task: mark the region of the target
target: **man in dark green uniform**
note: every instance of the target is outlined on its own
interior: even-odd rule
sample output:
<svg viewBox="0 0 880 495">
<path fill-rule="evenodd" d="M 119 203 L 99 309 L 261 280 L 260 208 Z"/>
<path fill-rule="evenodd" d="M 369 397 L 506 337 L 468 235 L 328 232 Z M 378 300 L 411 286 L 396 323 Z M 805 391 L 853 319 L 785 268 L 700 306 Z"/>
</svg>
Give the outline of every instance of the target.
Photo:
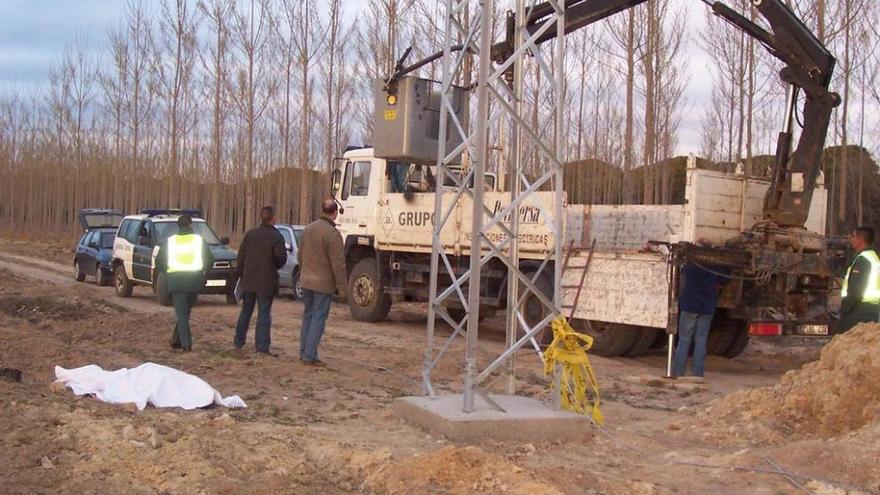
<svg viewBox="0 0 880 495">
<path fill-rule="evenodd" d="M 192 350 L 192 340 L 189 320 L 191 311 L 198 294 L 204 286 L 206 273 L 213 264 L 213 259 L 209 247 L 200 236 L 194 233 L 192 227 L 192 218 L 186 214 L 177 219 L 178 233 L 169 237 L 165 245 L 161 245 L 157 255 L 156 269 L 167 274 L 167 282 L 175 310 L 176 321 L 171 341 L 171 347 L 187 352 Z"/>
<path fill-rule="evenodd" d="M 847 271 L 842 286 L 841 294 L 842 298 L 838 332 L 845 332 L 860 322 L 877 322 L 880 317 L 880 258 L 873 248 L 874 236 L 874 230 L 868 227 L 858 227 L 850 236 L 850 242 L 856 254 Z"/>
</svg>

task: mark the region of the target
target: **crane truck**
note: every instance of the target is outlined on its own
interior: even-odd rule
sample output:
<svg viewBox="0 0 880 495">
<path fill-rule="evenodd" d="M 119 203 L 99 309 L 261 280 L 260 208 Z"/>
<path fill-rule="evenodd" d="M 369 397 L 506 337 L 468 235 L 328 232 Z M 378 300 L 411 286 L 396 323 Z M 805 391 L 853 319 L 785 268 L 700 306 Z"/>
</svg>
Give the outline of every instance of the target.
<svg viewBox="0 0 880 495">
<path fill-rule="evenodd" d="M 751 335 L 827 335 L 833 328 L 835 307 L 835 276 L 845 252 L 839 241 L 826 235 L 825 220 L 827 195 L 822 183 L 820 162 L 832 110 L 841 102 L 838 95 L 828 90 L 836 60 L 786 4 L 779 0 L 753 0 L 752 5 L 770 26 L 768 31 L 722 3 L 703 0 L 722 19 L 757 40 L 784 65 L 779 75 L 789 89 L 770 178 L 757 178 L 699 169 L 689 160 L 684 205 L 565 205 L 565 239 L 554 238 L 544 216 L 552 207 L 553 193 L 533 193 L 519 208 L 518 250 L 522 271 L 534 274 L 557 242 L 565 242 L 570 264 L 581 269 L 563 271 L 562 306 L 573 307 L 574 322 L 589 322 L 584 328 L 594 336 L 594 352 L 604 356 L 637 355 L 665 342 L 665 333 L 674 333 L 677 320 L 678 273 L 685 262 L 730 267 L 733 282 L 725 285 L 709 338 L 709 353 L 733 358 L 745 348 Z M 331 177 L 331 192 L 342 208 L 337 222 L 344 239 L 349 276 L 349 303 L 354 319 L 376 323 L 385 319 L 394 301 L 427 301 L 436 194 L 454 194 L 448 184 L 435 183 L 440 105 L 436 82 L 408 75 L 442 56 L 440 52 L 406 67 L 400 60 L 393 74 L 375 83 L 375 147 L 347 150 Z M 453 263 L 441 269 L 440 286 L 469 268 L 471 209 L 464 200 L 454 214 L 453 227 L 440 232 L 442 244 Z M 564 32 L 571 32 L 638 5 L 646 0 L 567 0 Z M 506 307 L 508 272 L 500 260 L 483 266 L 480 308 L 495 309 Z M 498 212 L 510 201 L 510 194 L 499 190 L 494 176 L 488 176 L 484 202 L 490 210 Z M 513 32 L 519 20 L 509 12 L 505 39 L 492 46 L 493 59 L 501 60 L 514 51 Z M 525 28 L 535 33 L 553 7 L 547 2 L 530 9 Z M 534 294 L 522 301 L 524 314 L 533 322 L 541 321 L 546 310 Z M 453 100 L 461 122 L 468 122 L 467 88 L 458 88 Z M 793 123 L 801 91 L 804 96 L 802 132 L 793 151 Z M 553 291 L 552 270 L 546 270 L 536 277 L 536 286 L 549 296 Z M 540 34 L 539 43 L 555 38 L 555 27 Z M 449 315 L 460 316 L 466 309 L 449 303 Z M 447 150 L 461 144 L 448 135 Z M 699 245 L 698 240 L 711 241 L 711 247 Z M 504 236 L 500 230 L 489 235 Z"/>
</svg>

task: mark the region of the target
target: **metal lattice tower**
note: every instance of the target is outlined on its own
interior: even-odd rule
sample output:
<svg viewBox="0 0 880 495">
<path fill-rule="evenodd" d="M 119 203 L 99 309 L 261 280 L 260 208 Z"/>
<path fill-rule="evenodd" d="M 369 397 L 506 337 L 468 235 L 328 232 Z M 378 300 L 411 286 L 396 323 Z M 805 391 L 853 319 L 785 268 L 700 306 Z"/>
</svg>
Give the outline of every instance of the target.
<svg viewBox="0 0 880 495">
<path fill-rule="evenodd" d="M 492 60 L 494 0 L 480 0 L 468 17 L 468 0 L 447 0 L 442 75 L 438 172 L 430 284 L 430 296 L 423 384 L 424 394 L 435 395 L 430 375 L 457 337 L 466 336 L 463 410 L 473 412 L 475 396 L 479 395 L 493 407 L 502 409 L 485 393 L 493 378 L 506 375 L 506 393 L 514 394 L 514 356 L 524 345 L 531 345 L 540 354 L 535 338 L 560 311 L 561 262 L 563 243 L 563 148 L 562 131 L 565 84 L 564 71 L 564 2 L 550 0 L 552 11 L 531 34 L 524 24 L 535 7 L 536 1 L 516 0 L 515 46 L 512 54 L 501 60 Z M 506 319 L 507 344 L 505 351 L 482 364 L 478 362 L 478 345 L 481 268 L 498 259 L 508 270 L 508 301 Z M 552 211 L 541 211 L 554 240 L 538 270 L 527 274 L 521 269 L 516 240 L 519 229 L 519 209 L 537 190 L 553 190 Z M 484 196 L 490 134 L 502 121 L 509 135 L 510 185 L 509 202 L 495 213 L 484 205 Z M 550 106 L 541 110 L 552 117 L 550 131 L 532 125 L 524 115 L 523 94 L 525 61 L 538 65 L 544 86 L 550 93 Z M 472 239 L 464 255 L 471 255 L 469 269 L 457 274 L 439 234 L 454 221 L 456 209 L 472 209 Z M 461 77 L 467 53 L 472 55 L 479 70 L 476 85 L 476 117 L 468 129 L 456 116 L 453 104 L 453 83 Z M 527 146 L 534 151 L 545 166 L 539 177 L 531 182 L 523 172 L 523 155 Z M 544 307 L 542 320 L 529 325 L 520 304 L 533 293 Z M 453 327 L 453 333 L 435 350 L 435 321 L 438 316 Z M 552 300 L 537 289 L 536 282 L 543 272 L 553 270 Z M 454 299 L 468 310 L 462 321 L 455 321 L 446 310 L 446 303 Z M 454 149 L 446 149 L 447 133 L 459 133 L 463 143 Z M 470 166 L 465 174 L 456 174 L 449 167 L 463 157 Z M 552 31 L 559 33 L 552 41 L 539 45 L 539 36 Z M 440 274 L 450 274 L 453 280 L 450 286 L 442 288 L 438 282 Z M 454 189 L 443 188 L 448 178 L 455 183 Z M 504 75 L 513 71 L 512 81 Z M 459 43 L 465 50 L 454 49 Z"/>
</svg>

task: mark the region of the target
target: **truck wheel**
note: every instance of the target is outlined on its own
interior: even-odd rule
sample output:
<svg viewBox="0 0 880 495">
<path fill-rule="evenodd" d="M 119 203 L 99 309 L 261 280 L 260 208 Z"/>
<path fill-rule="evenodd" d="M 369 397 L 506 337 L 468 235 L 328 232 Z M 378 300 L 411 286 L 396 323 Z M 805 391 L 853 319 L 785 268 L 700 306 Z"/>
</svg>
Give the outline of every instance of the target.
<svg viewBox="0 0 880 495">
<path fill-rule="evenodd" d="M 74 273 L 74 277 L 77 282 L 82 282 L 85 280 L 86 276 L 84 272 L 82 272 L 80 265 L 78 260 L 75 260 L 73 269 Z"/>
<path fill-rule="evenodd" d="M 656 329 L 648 327 L 639 327 L 638 335 L 632 347 L 625 355 L 628 357 L 635 357 L 640 356 L 650 351 L 657 338 L 658 331 Z"/>
<path fill-rule="evenodd" d="M 100 264 L 97 264 L 95 270 L 95 282 L 97 286 L 105 286 L 109 285 L 112 278 L 111 274 L 109 273 L 100 266 Z"/>
<path fill-rule="evenodd" d="M 452 319 L 459 323 L 464 317 L 466 312 L 463 308 L 457 307 L 447 307 L 447 311 Z M 483 321 L 491 315 L 489 314 L 493 311 L 489 308 L 480 308 L 480 313 L 478 319 L 479 323 Z"/>
<path fill-rule="evenodd" d="M 157 301 L 163 306 L 171 306 L 173 302 L 168 287 L 167 274 L 161 273 L 156 276 L 154 284 Z"/>
<path fill-rule="evenodd" d="M 379 284 L 378 266 L 375 259 L 365 257 L 356 263 L 349 277 L 348 299 L 351 313 L 355 320 L 366 322 L 381 322 L 386 319 L 391 307 L 391 298 Z"/>
<path fill-rule="evenodd" d="M 731 347 L 736 336 L 735 330 L 730 327 L 727 318 L 722 314 L 718 314 L 713 320 L 707 339 L 707 354 L 715 356 L 723 356 L 727 350 Z"/>
<path fill-rule="evenodd" d="M 593 337 L 593 346 L 589 352 L 604 357 L 614 357 L 621 356 L 629 352 L 634 347 L 641 335 L 641 328 L 636 326 L 605 322 L 591 321 L 589 326 L 584 324 L 579 330 Z"/>
<path fill-rule="evenodd" d="M 734 320 L 740 323 L 740 327 L 731 333 L 735 333 L 735 336 L 731 345 L 723 354 L 724 357 L 729 358 L 734 358 L 741 354 L 748 345 L 750 337 L 747 325 L 743 322 L 738 320 Z"/>
<path fill-rule="evenodd" d="M 127 298 L 131 296 L 133 288 L 125 272 L 124 265 L 120 264 L 115 267 L 114 271 L 115 289 L 117 296 Z"/>
<path fill-rule="evenodd" d="M 531 328 L 548 316 L 551 310 L 544 305 L 541 301 L 534 293 L 530 293 L 528 297 L 524 300 L 520 308 L 520 312 Z M 551 268 L 546 268 L 540 277 L 535 281 L 535 285 L 546 297 L 552 301 L 553 297 L 553 283 L 548 272 Z M 542 331 L 535 335 L 536 342 L 543 346 L 549 345 L 553 339 L 553 332 L 549 322 Z M 520 295 L 524 293 L 527 289 L 524 283 L 520 282 L 518 293 Z M 534 275 L 534 271 L 524 273 L 530 280 Z"/>
</svg>

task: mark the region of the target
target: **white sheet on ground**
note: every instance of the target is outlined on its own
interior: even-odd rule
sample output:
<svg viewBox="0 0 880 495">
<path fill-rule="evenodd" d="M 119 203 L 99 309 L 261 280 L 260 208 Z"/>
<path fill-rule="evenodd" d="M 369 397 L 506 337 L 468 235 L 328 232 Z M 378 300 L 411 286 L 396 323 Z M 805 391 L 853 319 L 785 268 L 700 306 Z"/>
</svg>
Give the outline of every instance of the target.
<svg viewBox="0 0 880 495">
<path fill-rule="evenodd" d="M 77 395 L 93 395 L 101 401 L 118 404 L 133 403 L 142 411 L 148 402 L 156 407 L 178 407 L 189 410 L 215 404 L 231 408 L 242 408 L 247 407 L 244 401 L 238 396 L 223 397 L 205 381 L 193 375 L 169 367 L 148 362 L 131 369 L 125 368 L 114 371 L 106 371 L 95 364 L 69 370 L 59 366 L 55 367 L 56 379 L 70 389 Z"/>
</svg>

